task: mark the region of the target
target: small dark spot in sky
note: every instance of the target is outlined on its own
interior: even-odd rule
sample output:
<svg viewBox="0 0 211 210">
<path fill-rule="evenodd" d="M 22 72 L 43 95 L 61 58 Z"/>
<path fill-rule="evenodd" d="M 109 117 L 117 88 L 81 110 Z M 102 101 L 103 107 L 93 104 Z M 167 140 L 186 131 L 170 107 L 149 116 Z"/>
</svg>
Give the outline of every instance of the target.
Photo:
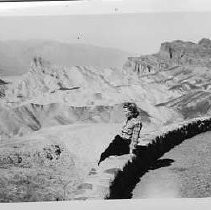
<svg viewBox="0 0 211 210">
<path fill-rule="evenodd" d="M 113 9 L 115 10 L 116 13 L 118 10 L 118 8 Z"/>
<path fill-rule="evenodd" d="M 82 38 L 82 34 L 78 34 L 77 37 L 78 40 Z"/>
</svg>

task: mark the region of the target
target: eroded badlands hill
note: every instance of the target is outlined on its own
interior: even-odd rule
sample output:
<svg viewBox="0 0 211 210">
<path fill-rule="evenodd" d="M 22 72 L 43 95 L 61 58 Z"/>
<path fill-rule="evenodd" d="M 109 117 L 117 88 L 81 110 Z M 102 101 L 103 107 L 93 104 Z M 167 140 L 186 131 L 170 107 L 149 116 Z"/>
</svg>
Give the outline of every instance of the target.
<svg viewBox="0 0 211 210">
<path fill-rule="evenodd" d="M 164 107 L 155 107 L 155 105 L 172 98 L 172 93 L 167 91 L 167 88 L 161 84 L 151 84 L 143 79 L 139 79 L 135 76 L 132 80 L 119 69 L 115 68 L 99 69 L 92 67 L 77 66 L 68 68 L 51 64 L 40 57 L 35 57 L 28 72 L 19 78 L 11 81 L 5 78 L 8 84 L 4 85 L 4 96 L 1 103 L 2 117 L 2 124 L 1 128 L 2 132 L 12 135 L 16 134 L 20 135 L 29 130 L 38 130 L 42 128 L 60 124 L 87 123 L 101 123 L 99 122 L 121 123 L 123 119 L 121 104 L 126 101 L 135 101 L 139 106 L 142 115 L 143 121 L 161 124 L 175 119 L 180 120 L 181 117 L 174 111 Z M 163 113 L 163 117 L 160 119 L 160 113 Z M 10 124 L 11 120 L 14 123 Z"/>
</svg>

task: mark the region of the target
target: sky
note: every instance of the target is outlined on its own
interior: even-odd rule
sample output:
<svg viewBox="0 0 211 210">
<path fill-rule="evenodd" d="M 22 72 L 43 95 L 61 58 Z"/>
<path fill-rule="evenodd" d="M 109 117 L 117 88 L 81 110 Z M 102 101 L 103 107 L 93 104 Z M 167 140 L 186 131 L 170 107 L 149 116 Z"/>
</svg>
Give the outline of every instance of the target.
<svg viewBox="0 0 211 210">
<path fill-rule="evenodd" d="M 198 11 L 194 9 L 190 10 L 182 8 L 180 3 L 168 11 L 166 6 L 161 10 L 155 7 L 142 7 L 146 10 L 136 10 L 132 13 L 132 6 L 128 7 L 128 10 L 124 10 L 123 4 L 119 4 L 118 8 L 114 3 L 106 13 L 105 8 L 102 13 L 90 12 L 88 15 L 89 6 L 87 1 L 85 4 L 80 6 L 78 13 L 68 13 L 64 8 L 64 13 L 61 12 L 63 7 L 59 8 L 52 13 L 47 15 L 43 11 L 39 12 L 32 8 L 33 14 L 26 14 L 31 10 L 27 8 L 24 10 L 26 13 L 14 10 L 7 10 L 8 14 L 0 15 L 0 40 L 15 40 L 44 39 L 55 40 L 63 42 L 74 43 L 91 44 L 104 47 L 110 47 L 119 49 L 136 54 L 147 54 L 156 53 L 159 49 L 161 43 L 165 41 L 182 40 L 197 42 L 202 38 L 211 38 L 211 11 Z M 99 3 L 96 8 L 102 9 Z M 121 9 L 129 12 L 119 12 Z M 192 0 L 193 4 L 197 0 Z M 42 8 L 47 9 L 47 5 Z M 184 0 L 186 3 L 191 1 Z M 147 1 L 152 3 L 152 0 Z"/>
</svg>

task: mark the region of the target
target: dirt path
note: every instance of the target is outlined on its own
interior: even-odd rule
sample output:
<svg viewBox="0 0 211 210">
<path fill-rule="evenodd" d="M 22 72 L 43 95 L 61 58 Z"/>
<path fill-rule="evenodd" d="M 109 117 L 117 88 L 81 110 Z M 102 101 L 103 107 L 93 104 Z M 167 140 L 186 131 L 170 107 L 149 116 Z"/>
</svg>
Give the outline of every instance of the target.
<svg viewBox="0 0 211 210">
<path fill-rule="evenodd" d="M 190 139 L 185 140 L 184 142 L 167 153 L 154 164 L 150 169 L 144 176 L 140 178 L 140 182 L 138 183 L 133 191 L 133 198 L 161 198 L 170 197 L 168 198 L 189 197 L 195 198 L 198 197 L 211 197 L 211 132 L 206 132 L 208 133 L 198 135 Z"/>
</svg>

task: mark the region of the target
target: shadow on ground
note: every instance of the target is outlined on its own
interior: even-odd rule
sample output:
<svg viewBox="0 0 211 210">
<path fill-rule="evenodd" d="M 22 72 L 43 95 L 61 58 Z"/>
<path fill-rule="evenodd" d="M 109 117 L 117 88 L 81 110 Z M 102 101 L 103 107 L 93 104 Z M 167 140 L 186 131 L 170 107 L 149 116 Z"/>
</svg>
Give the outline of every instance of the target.
<svg viewBox="0 0 211 210">
<path fill-rule="evenodd" d="M 155 170 L 163 167 L 167 167 L 171 165 L 174 161 L 175 160 L 169 159 L 160 159 L 156 161 L 149 167 L 149 170 Z"/>
</svg>

